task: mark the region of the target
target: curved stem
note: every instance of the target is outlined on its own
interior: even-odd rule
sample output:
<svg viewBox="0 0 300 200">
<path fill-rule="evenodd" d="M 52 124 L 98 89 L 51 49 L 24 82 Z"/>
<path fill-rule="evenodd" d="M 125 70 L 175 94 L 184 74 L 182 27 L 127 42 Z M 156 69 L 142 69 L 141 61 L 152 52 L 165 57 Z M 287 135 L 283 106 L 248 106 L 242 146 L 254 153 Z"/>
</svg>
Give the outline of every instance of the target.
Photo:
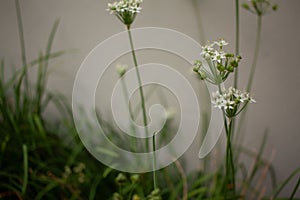
<svg viewBox="0 0 300 200">
<path fill-rule="evenodd" d="M 256 68 L 257 64 L 257 62 L 259 51 L 261 35 L 262 18 L 262 16 L 260 15 L 258 15 L 257 27 L 256 40 L 254 55 L 251 69 L 247 86 L 247 91 L 250 92 L 251 90 L 253 81 Z"/>
<path fill-rule="evenodd" d="M 128 35 L 129 37 L 131 50 L 134 63 L 136 73 L 138 81 L 139 87 L 140 96 L 141 100 L 141 104 L 143 117 L 143 121 L 145 129 L 146 134 L 146 138 L 148 138 L 149 134 L 147 126 L 148 125 L 146 112 L 145 103 L 144 95 L 142 85 L 141 77 L 139 71 L 137 60 L 135 53 L 132 36 L 131 33 L 130 27 L 128 24 L 127 29 Z M 149 152 L 149 142 L 150 141 L 146 140 L 146 151 Z"/>
</svg>

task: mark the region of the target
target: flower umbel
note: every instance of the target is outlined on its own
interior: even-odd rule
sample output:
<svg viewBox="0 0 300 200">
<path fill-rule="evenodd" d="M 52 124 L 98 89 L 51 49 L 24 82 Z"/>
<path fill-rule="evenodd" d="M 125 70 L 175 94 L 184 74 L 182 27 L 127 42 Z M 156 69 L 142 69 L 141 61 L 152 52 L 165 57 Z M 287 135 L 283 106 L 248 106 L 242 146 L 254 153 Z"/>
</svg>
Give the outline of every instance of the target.
<svg viewBox="0 0 300 200">
<path fill-rule="evenodd" d="M 220 39 L 220 40 L 210 43 L 206 44 L 208 45 L 202 46 L 202 51 L 200 55 L 202 56 L 203 60 L 205 60 L 209 67 L 209 69 L 205 69 L 205 68 L 202 63 L 202 61 L 198 60 L 195 61 L 193 70 L 199 75 L 202 80 L 206 80 L 211 83 L 216 85 L 220 84 L 226 80 L 230 73 L 234 72 L 235 68 L 237 68 L 241 59 L 240 55 L 235 57 L 232 53 L 226 53 L 223 49 L 224 45 L 225 46 L 229 44 L 224 39 Z"/>
<path fill-rule="evenodd" d="M 232 118 L 239 114 L 246 106 L 249 102 L 252 103 L 256 101 L 251 97 L 249 93 L 240 91 L 240 90 L 231 87 L 227 90 L 223 89 L 221 93 L 218 91 L 212 94 L 212 102 L 215 106 L 216 107 L 220 109 L 224 109 L 225 113 L 228 118 Z"/>
<path fill-rule="evenodd" d="M 108 8 L 107 10 L 111 12 L 111 14 L 113 13 L 120 19 L 122 23 L 128 26 L 130 26 L 133 22 L 137 14 L 138 13 L 139 13 L 142 8 L 141 9 L 140 5 L 142 2 L 142 0 L 120 0 L 122 1 L 112 3 L 108 3 Z"/>
<path fill-rule="evenodd" d="M 244 3 L 242 4 L 243 8 L 244 8 L 252 13 L 257 14 L 259 16 L 261 16 L 265 14 L 269 11 L 270 7 L 273 11 L 276 11 L 278 7 L 278 5 L 277 4 L 273 4 L 269 1 L 271 0 L 248 0 L 248 3 Z"/>
</svg>

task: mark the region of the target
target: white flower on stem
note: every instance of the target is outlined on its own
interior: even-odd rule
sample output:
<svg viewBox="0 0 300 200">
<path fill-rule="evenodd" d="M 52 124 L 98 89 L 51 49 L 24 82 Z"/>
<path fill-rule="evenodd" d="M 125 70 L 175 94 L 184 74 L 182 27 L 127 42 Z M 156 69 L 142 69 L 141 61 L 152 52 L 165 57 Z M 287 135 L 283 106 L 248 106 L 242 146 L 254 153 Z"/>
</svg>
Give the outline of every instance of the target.
<svg viewBox="0 0 300 200">
<path fill-rule="evenodd" d="M 207 44 L 209 45 L 201 46 L 202 50 L 201 55 L 202 56 L 206 59 L 212 58 L 210 57 L 213 55 L 214 51 L 213 44 Z"/>
<path fill-rule="evenodd" d="M 126 25 L 131 25 L 133 22 L 137 13 L 140 13 L 141 9 L 140 5 L 142 2 L 142 0 L 120 0 L 122 1 L 112 3 L 108 3 L 108 7 L 107 9 L 112 15 L 113 13 Z"/>
<path fill-rule="evenodd" d="M 221 51 L 218 51 L 216 49 L 212 56 L 212 60 L 214 61 L 218 61 L 216 62 L 221 63 L 223 58 L 224 60 L 226 57 L 226 56 L 225 52 Z"/>
<path fill-rule="evenodd" d="M 232 87 L 231 86 L 228 90 L 224 89 L 221 92 L 217 91 L 216 92 L 212 94 L 212 104 L 216 107 L 220 109 L 224 109 L 225 112 L 228 117 L 233 117 L 240 113 L 242 109 L 244 109 L 248 102 L 249 103 L 254 103 L 255 101 L 250 95 L 249 93 L 241 91 Z M 234 112 L 230 112 L 230 110 L 235 110 Z"/>
<path fill-rule="evenodd" d="M 224 46 L 229 45 L 227 44 L 230 44 L 223 39 L 218 40 L 220 41 L 216 41 L 213 43 L 221 48 Z"/>
</svg>

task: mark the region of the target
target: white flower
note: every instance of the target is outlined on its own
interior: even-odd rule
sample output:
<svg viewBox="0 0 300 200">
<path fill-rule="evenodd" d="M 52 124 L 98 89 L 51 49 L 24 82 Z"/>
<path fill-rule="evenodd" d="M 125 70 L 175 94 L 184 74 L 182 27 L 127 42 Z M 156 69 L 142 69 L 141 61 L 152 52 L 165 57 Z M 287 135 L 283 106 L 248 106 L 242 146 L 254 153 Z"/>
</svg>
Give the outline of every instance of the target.
<svg viewBox="0 0 300 200">
<path fill-rule="evenodd" d="M 218 51 L 216 49 L 212 56 L 212 60 L 214 61 L 218 61 L 216 62 L 221 63 L 222 59 L 225 59 L 226 58 L 225 54 L 226 55 L 223 51 Z"/>
<path fill-rule="evenodd" d="M 224 89 L 223 89 L 221 93 L 218 91 L 212 93 L 212 104 L 214 104 L 214 106 L 220 109 L 229 110 L 238 109 L 240 104 L 251 102 L 249 103 L 252 103 L 256 101 L 251 97 L 249 93 L 241 91 L 232 87 L 231 86 L 228 90 Z M 238 112 L 237 110 L 235 111 Z"/>
<path fill-rule="evenodd" d="M 230 44 L 223 39 L 218 40 L 220 41 L 215 41 L 214 44 L 216 44 L 218 46 L 222 48 L 222 47 L 227 45 Z"/>
<path fill-rule="evenodd" d="M 134 21 L 136 14 L 140 12 L 142 8 L 141 9 L 140 5 L 142 2 L 142 0 L 120 0 L 122 1 L 112 3 L 108 3 L 108 6 L 107 10 L 110 11 L 111 15 L 113 13 L 117 15 L 117 16 L 124 24 L 129 25 Z"/>
<path fill-rule="evenodd" d="M 213 44 L 207 44 L 209 45 L 201 46 L 202 50 L 201 55 L 206 59 L 210 58 L 213 54 L 214 50 L 213 48 Z"/>
</svg>

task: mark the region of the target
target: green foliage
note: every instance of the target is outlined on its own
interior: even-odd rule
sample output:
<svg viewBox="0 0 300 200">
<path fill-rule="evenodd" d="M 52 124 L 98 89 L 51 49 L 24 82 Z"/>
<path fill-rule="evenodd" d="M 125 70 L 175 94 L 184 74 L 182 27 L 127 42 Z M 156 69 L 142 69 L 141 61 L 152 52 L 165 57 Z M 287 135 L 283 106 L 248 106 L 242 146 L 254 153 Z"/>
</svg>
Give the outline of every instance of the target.
<svg viewBox="0 0 300 200">
<path fill-rule="evenodd" d="M 16 6 L 21 45 L 22 65 L 11 77 L 5 77 L 5 60 L 0 60 L 0 199 L 77 199 L 148 200 L 174 199 L 205 200 L 224 200 L 224 183 L 226 179 L 225 166 L 221 164 L 216 170 L 208 170 L 208 167 L 186 175 L 181 164 L 185 160 L 178 160 L 173 164 L 156 172 L 158 188 L 153 188 L 153 177 L 151 173 L 137 174 L 121 173 L 111 168 L 103 166 L 86 151 L 78 137 L 73 122 L 71 110 L 65 98 L 61 95 L 47 90 L 47 72 L 52 59 L 62 56 L 66 52 L 62 51 L 52 52 L 52 46 L 59 23 L 59 21 L 55 22 L 50 33 L 45 51 L 40 53 L 37 59 L 27 63 L 20 6 L 18 0 L 16 0 Z M 235 169 L 233 173 L 237 176 L 236 191 L 235 196 L 227 196 L 227 199 L 276 199 L 292 179 L 299 175 L 300 169 L 295 170 L 285 181 L 278 185 L 274 169 L 271 163 L 262 157 L 267 140 L 267 134 L 265 134 L 258 152 L 253 152 L 246 148 L 233 143 Z M 110 134 L 109 137 L 117 144 L 123 143 L 121 135 L 112 124 L 102 119 L 99 114 L 99 121 Z M 162 131 L 164 136 L 157 141 L 157 145 L 163 145 L 170 140 L 168 133 L 172 132 L 172 128 L 168 120 Z M 51 105 L 59 110 L 59 115 L 55 122 L 47 116 L 46 110 Z M 263 186 L 269 176 L 272 183 L 273 193 L 267 198 Z M 31 68 L 37 68 L 36 82 L 30 84 L 27 71 Z M 289 198 L 294 199 L 300 184 L 299 178 Z M 252 167 L 248 167 L 240 160 L 241 156 L 254 162 Z M 209 157 L 204 160 L 204 166 L 212 166 L 215 159 Z M 219 73 L 230 71 L 227 64 L 223 66 L 218 66 Z M 115 156 L 114 152 L 104 149 L 99 149 L 108 156 Z M 237 63 L 231 62 L 230 66 L 237 68 Z M 244 8 L 251 9 L 245 3 Z M 150 97 L 145 94 L 145 101 Z M 141 105 L 136 109 L 141 110 Z M 63 134 L 64 138 L 58 136 Z M 195 68 L 198 73 L 199 68 Z"/>
</svg>

